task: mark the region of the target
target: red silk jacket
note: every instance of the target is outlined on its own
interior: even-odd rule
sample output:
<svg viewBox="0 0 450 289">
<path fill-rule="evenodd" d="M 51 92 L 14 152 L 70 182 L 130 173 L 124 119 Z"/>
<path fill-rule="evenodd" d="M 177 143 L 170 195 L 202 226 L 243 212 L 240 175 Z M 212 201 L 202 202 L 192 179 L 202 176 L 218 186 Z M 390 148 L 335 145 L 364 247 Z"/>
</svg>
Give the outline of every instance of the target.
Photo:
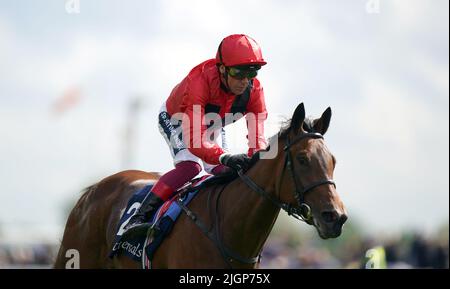
<svg viewBox="0 0 450 289">
<path fill-rule="evenodd" d="M 198 120 L 203 120 L 206 112 L 208 114 L 208 109 L 219 114 L 223 120 L 226 113 L 231 113 L 231 108 L 237 97 L 231 93 L 226 91 L 226 89 L 221 82 L 219 72 L 214 58 L 201 63 L 192 69 L 189 73 L 179 84 L 175 86 L 166 102 L 167 112 L 172 116 L 180 112 L 189 118 L 182 121 L 183 137 L 189 132 L 189 144 L 186 143 L 190 152 L 210 164 L 219 164 L 219 156 L 225 152 L 219 145 L 203 137 L 207 129 L 207 124 L 203 121 L 200 124 Z M 257 150 L 265 149 L 267 145 L 264 136 L 264 122 L 267 118 L 263 89 L 258 80 L 254 78 L 250 87 L 250 96 L 243 115 L 246 115 L 248 134 L 247 136 L 249 148 L 248 153 L 250 157 Z"/>
</svg>

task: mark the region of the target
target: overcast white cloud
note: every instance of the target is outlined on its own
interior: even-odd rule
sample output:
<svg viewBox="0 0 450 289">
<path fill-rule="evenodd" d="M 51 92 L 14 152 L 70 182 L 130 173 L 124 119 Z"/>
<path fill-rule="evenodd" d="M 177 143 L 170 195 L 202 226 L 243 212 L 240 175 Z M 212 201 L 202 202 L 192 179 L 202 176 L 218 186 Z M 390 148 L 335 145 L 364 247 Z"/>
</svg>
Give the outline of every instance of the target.
<svg viewBox="0 0 450 289">
<path fill-rule="evenodd" d="M 66 203 L 77 198 L 79 190 L 102 177 L 122 169 L 123 134 L 127 105 L 130 97 L 143 96 L 144 105 L 137 119 L 133 169 L 166 171 L 171 168 L 170 154 L 156 127 L 156 113 L 163 100 L 192 67 L 207 58 L 214 57 L 219 42 L 227 34 L 242 32 L 251 35 L 263 46 L 263 53 L 269 63 L 260 74 L 265 90 L 271 121 L 267 136 L 275 132 L 280 115 L 289 117 L 298 102 L 305 102 L 307 113 L 318 116 L 330 105 L 333 110 L 332 124 L 327 136 L 328 145 L 338 159 L 336 178 L 339 190 L 350 211 L 374 231 L 396 231 L 401 226 L 428 231 L 448 221 L 448 96 L 448 1 L 380 0 L 380 13 L 367 14 L 365 0 L 327 1 L 150 1 L 81 1 L 81 14 L 67 14 L 61 1 L 10 1 L 0 3 L 0 178 L 4 187 L 0 195 L 0 231 L 30 234 L 28 224 L 33 224 L 37 235 L 58 234 L 63 222 L 60 217 Z M 51 106 L 69 87 L 79 87 L 82 97 L 79 104 L 60 117 L 51 116 Z M 236 142 L 235 149 L 246 147 L 242 123 L 227 130 Z"/>
</svg>

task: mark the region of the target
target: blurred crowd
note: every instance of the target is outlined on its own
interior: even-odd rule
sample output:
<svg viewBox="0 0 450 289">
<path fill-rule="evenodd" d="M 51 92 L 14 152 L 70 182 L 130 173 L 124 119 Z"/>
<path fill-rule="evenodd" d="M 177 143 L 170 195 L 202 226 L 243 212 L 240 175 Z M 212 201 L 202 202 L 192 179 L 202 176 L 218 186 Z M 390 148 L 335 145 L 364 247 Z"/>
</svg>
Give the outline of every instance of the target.
<svg viewBox="0 0 450 289">
<path fill-rule="evenodd" d="M 22 244 L 0 243 L 0 269 L 9 268 L 51 268 L 57 252 L 59 244 L 38 243 L 34 244 Z"/>
<path fill-rule="evenodd" d="M 448 226 L 438 233 L 431 235 L 415 232 L 403 232 L 397 235 L 369 237 L 357 233 L 351 227 L 338 238 L 330 240 L 321 240 L 313 229 L 301 232 L 294 232 L 295 230 L 276 232 L 272 233 L 267 241 L 263 251 L 260 268 L 264 269 L 323 268 L 344 268 L 353 269 L 376 268 L 402 269 L 415 268 L 449 268 L 449 239 Z M 58 249 L 59 244 L 52 244 L 42 243 L 26 245 L 0 243 L 0 268 L 51 268 Z M 372 259 L 376 256 L 377 260 Z"/>
<path fill-rule="evenodd" d="M 385 236 L 369 237 L 356 234 L 344 234 L 340 238 L 332 240 L 321 240 L 312 232 L 306 237 L 301 240 L 293 238 L 291 234 L 278 234 L 269 238 L 262 255 L 261 268 L 286 268 L 290 269 L 297 268 L 307 268 L 311 269 L 326 268 L 369 269 L 375 268 L 388 269 L 430 268 L 435 269 L 449 268 L 449 237 L 447 228 L 443 232 L 429 236 L 425 234 L 416 232 L 404 232 L 394 236 Z"/>
</svg>

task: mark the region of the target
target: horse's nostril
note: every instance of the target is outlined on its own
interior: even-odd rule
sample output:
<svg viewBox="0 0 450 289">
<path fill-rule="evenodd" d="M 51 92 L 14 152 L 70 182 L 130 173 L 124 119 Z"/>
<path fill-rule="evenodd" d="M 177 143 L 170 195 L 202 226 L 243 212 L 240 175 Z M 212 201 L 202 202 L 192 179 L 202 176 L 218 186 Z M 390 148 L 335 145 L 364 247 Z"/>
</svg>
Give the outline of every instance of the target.
<svg viewBox="0 0 450 289">
<path fill-rule="evenodd" d="M 322 214 L 321 214 L 324 221 L 328 223 L 333 223 L 337 221 L 339 217 L 339 214 L 335 211 L 324 211 L 326 212 L 322 212 Z"/>
</svg>

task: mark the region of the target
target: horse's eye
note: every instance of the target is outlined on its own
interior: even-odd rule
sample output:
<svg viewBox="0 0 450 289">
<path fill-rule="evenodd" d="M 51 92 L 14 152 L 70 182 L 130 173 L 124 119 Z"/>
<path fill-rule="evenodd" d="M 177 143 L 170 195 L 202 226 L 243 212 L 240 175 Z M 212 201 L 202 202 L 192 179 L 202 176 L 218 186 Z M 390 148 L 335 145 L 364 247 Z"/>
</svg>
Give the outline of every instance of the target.
<svg viewBox="0 0 450 289">
<path fill-rule="evenodd" d="M 307 166 L 309 162 L 308 158 L 306 156 L 300 155 L 302 156 L 297 156 L 297 160 L 299 161 L 300 165 L 305 166 Z"/>
</svg>

